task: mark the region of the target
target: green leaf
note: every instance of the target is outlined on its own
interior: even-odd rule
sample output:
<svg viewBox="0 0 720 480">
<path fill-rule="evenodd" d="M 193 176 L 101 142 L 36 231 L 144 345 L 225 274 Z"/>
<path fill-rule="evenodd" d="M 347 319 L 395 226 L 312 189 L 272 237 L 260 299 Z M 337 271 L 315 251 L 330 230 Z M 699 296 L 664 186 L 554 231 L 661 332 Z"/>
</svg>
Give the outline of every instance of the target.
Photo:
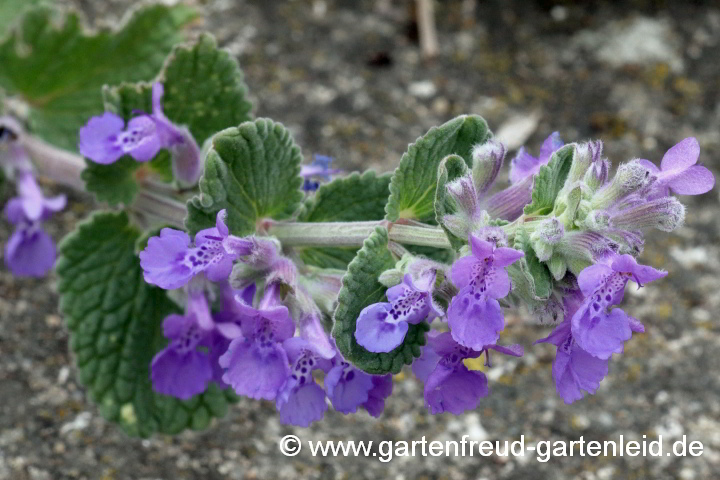
<svg viewBox="0 0 720 480">
<path fill-rule="evenodd" d="M 247 90 L 239 64 L 225 51 L 217 48 L 214 38 L 204 33 L 194 45 L 175 47 L 158 78 L 164 84 L 163 109 L 166 116 L 177 125 L 186 125 L 199 145 L 216 132 L 251 119 L 250 110 L 252 105 L 245 99 Z M 112 205 L 120 203 L 129 204 L 138 190 L 136 178 L 153 173 L 166 181 L 173 181 L 170 153 L 163 150 L 148 164 L 138 163 L 128 156 L 111 165 L 101 165 L 90 161 L 83 174 L 87 190 L 94 192 L 100 201 L 105 201 Z M 103 87 L 104 109 L 117 114 L 127 122 L 138 111 L 150 112 L 152 108 L 152 83 L 126 83 L 112 87 Z"/>
<path fill-rule="evenodd" d="M 361 174 L 355 172 L 346 177 L 339 178 L 320 186 L 315 194 L 306 204 L 306 209 L 297 220 L 306 222 L 361 221 L 381 220 L 384 216 L 385 208 L 389 194 L 390 174 L 377 175 L 374 171 L 369 170 Z"/>
<path fill-rule="evenodd" d="M 390 187 L 390 195 L 386 210 L 388 220 L 393 221 L 403 218 L 413 219 L 421 221 L 433 221 L 435 217 L 434 206 L 438 167 L 443 158 L 451 154 L 461 155 L 468 167 L 472 165 L 471 152 L 474 145 L 486 142 L 492 135 L 484 119 L 476 115 L 462 115 L 438 127 L 431 128 L 425 135 L 409 146 L 408 150 L 402 157 L 399 165 L 393 175 Z"/>
<path fill-rule="evenodd" d="M 385 207 L 389 193 L 390 174 L 378 175 L 373 171 L 367 171 L 361 175 L 355 172 L 345 178 L 338 178 L 326 184 L 320 186 L 314 196 L 306 201 L 304 212 L 299 216 L 298 220 L 304 222 L 329 222 L 382 220 L 385 213 Z M 355 256 L 358 248 L 298 248 L 299 255 L 305 263 L 325 268 L 333 268 L 346 269 L 348 264 Z"/>
<path fill-rule="evenodd" d="M 575 144 L 568 144 L 553 153 L 548 164 L 541 167 L 538 173 L 534 178 L 533 182 L 532 197 L 531 203 L 524 207 L 524 213 L 527 215 L 546 215 L 553 211 L 555 200 L 558 194 L 563 187 L 567 178 L 572 162 Z"/>
<path fill-rule="evenodd" d="M 551 275 L 546 265 L 538 259 L 531 245 L 528 232 L 522 228 L 518 228 L 515 235 L 514 248 L 524 252 L 525 256 L 507 269 L 513 280 L 513 288 L 518 287 L 522 290 L 526 290 L 532 299 L 537 300 L 544 300 L 548 299 L 552 291 L 552 282 Z"/>
<path fill-rule="evenodd" d="M 370 352 L 357 343 L 354 336 L 357 318 L 362 310 L 370 304 L 387 301 L 385 296 L 386 288 L 377 280 L 383 271 L 394 268 L 396 260 L 387 248 L 388 238 L 387 229 L 378 226 L 374 233 L 366 239 L 362 248 L 348 266 L 348 270 L 342 281 L 343 285 L 338 295 L 337 305 L 334 315 L 334 326 L 332 332 L 339 350 L 348 361 L 358 368 L 372 374 L 398 373 L 403 365 L 412 363 L 413 359 L 420 356 L 421 348 L 425 343 L 425 334 L 429 329 L 429 325 L 425 322 L 410 326 L 404 342 L 392 351 L 385 353 Z"/>
<path fill-rule="evenodd" d="M 51 143 L 70 150 L 75 150 L 79 128 L 92 116 L 102 111 L 101 87 L 105 84 L 114 84 L 123 81 L 138 81 L 154 77 L 173 46 L 183 40 L 182 28 L 197 16 L 193 10 L 185 6 L 148 5 L 140 7 L 116 30 L 103 29 L 89 34 L 83 27 L 76 11 L 61 15 L 54 9 L 39 7 L 28 11 L 12 30 L 9 36 L 0 42 L 0 86 L 12 94 L 19 94 L 30 106 L 29 121 L 32 131 Z"/>
<path fill-rule="evenodd" d="M 59 279 L 60 309 L 66 318 L 70 332 L 70 345 L 74 353 L 80 380 L 87 388 L 91 397 L 104 417 L 119 424 L 129 435 L 146 437 L 156 432 L 176 433 L 186 428 L 205 428 L 211 418 L 224 415 L 230 402 L 235 400 L 235 395 L 212 386 L 204 393 L 184 401 L 153 392 L 149 376 L 149 365 L 155 353 L 165 345 L 160 324 L 166 315 L 177 312 L 177 308 L 168 298 L 165 291 L 145 283 L 135 248 L 141 233 L 130 225 L 126 214 L 102 212 L 93 215 L 62 241 L 59 247 L 60 255 L 56 268 Z"/>
<path fill-rule="evenodd" d="M 26 10 L 41 4 L 47 4 L 48 2 L 44 0 L 2 0 L 0 3 L 0 37 L 4 36 L 6 32 Z"/>
<path fill-rule="evenodd" d="M 142 163 L 136 161 L 130 156 L 124 156 L 114 163 L 106 165 L 96 163 L 86 159 L 86 167 L 81 173 L 81 177 L 85 183 L 86 190 L 95 194 L 97 200 L 112 205 L 124 204 L 129 206 L 139 189 L 138 180 L 148 175 L 152 175 L 166 182 L 172 180 L 172 175 L 169 151 L 162 150 L 150 162 Z"/>
<path fill-rule="evenodd" d="M 467 238 L 461 238 L 453 234 L 444 224 L 442 220 L 445 215 L 449 215 L 457 213 L 457 206 L 455 201 L 447 192 L 446 186 L 454 180 L 461 177 L 469 174 L 469 169 L 464 159 L 458 155 L 449 155 L 440 162 L 438 169 L 438 178 L 434 205 L 436 221 L 444 230 L 453 248 L 458 249 L 467 243 Z"/>
<path fill-rule="evenodd" d="M 247 235 L 255 232 L 257 221 L 263 218 L 283 219 L 289 217 L 300 207 L 304 194 L 300 188 L 303 182 L 299 175 L 302 158 L 301 152 L 284 126 L 269 119 L 258 119 L 220 132 L 212 138 L 212 145 L 206 157 L 204 173 L 199 183 L 200 194 L 188 201 L 188 215 L 185 224 L 192 233 L 214 225 L 217 212 L 222 209 L 227 209 L 227 225 L 235 235 Z"/>
<path fill-rule="evenodd" d="M 202 146 L 203 142 L 217 132 L 252 119 L 251 109 L 252 105 L 247 99 L 247 89 L 240 66 L 228 51 L 218 48 L 214 37 L 208 34 L 203 34 L 194 45 L 175 47 L 164 68 L 160 79 L 166 87 L 163 102 L 165 113 L 173 122 L 187 126 L 198 144 Z"/>
</svg>

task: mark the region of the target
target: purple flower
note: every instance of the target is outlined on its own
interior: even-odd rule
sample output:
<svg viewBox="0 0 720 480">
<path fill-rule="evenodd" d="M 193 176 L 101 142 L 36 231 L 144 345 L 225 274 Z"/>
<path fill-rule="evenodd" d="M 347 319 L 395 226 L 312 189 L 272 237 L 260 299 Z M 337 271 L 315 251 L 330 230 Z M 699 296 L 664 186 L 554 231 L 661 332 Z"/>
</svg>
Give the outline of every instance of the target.
<svg viewBox="0 0 720 480">
<path fill-rule="evenodd" d="M 556 357 L 553 362 L 552 373 L 558 395 L 568 404 L 583 398 L 583 390 L 591 394 L 595 393 L 600 383 L 608 373 L 608 358 L 602 359 L 591 355 L 585 351 L 574 341 L 571 329 L 571 323 L 569 318 L 555 328 L 548 337 L 536 341 L 535 343 L 551 343 L 557 347 Z"/>
<path fill-rule="evenodd" d="M 534 157 L 527 152 L 524 147 L 521 147 L 516 156 L 511 162 L 509 178 L 511 183 L 515 184 L 520 182 L 527 177 L 531 177 L 539 172 L 540 168 L 548 163 L 553 153 L 564 145 L 564 144 L 558 132 L 554 132 L 546 138 L 541 147 L 539 157 Z"/>
<path fill-rule="evenodd" d="M 497 300 L 506 296 L 510 291 L 511 286 L 509 276 L 503 267 L 510 265 L 524 256 L 523 252 L 505 247 L 496 248 L 492 243 L 482 240 L 473 234 L 469 236 L 472 254 L 459 259 L 452 265 L 450 278 L 460 291 L 451 301 L 447 316 L 453 339 L 462 345 L 480 351 L 484 346 L 496 343 L 504 326 L 504 318 L 502 310 Z"/>
<path fill-rule="evenodd" d="M 329 181 L 331 175 L 340 173 L 340 170 L 336 169 L 330 169 L 330 165 L 333 160 L 333 157 L 315 154 L 313 156 L 313 160 L 309 165 L 305 165 L 301 167 L 300 175 L 304 178 L 304 182 L 303 189 L 308 192 L 314 191 L 318 189 L 320 184 L 316 179 L 324 181 Z"/>
<path fill-rule="evenodd" d="M 227 370 L 222 378 L 224 382 L 232 386 L 236 393 L 256 399 L 275 399 L 280 389 L 290 373 L 287 355 L 281 343 L 293 335 L 295 327 L 287 308 L 280 304 L 279 288 L 275 283 L 267 286 L 262 300 L 256 309 L 239 301 L 236 307 L 242 315 L 242 336 L 232 340 L 226 353 L 219 358 L 219 365 Z"/>
<path fill-rule="evenodd" d="M 51 238 L 42 228 L 42 221 L 47 220 L 53 213 L 61 210 L 66 204 L 66 197 L 62 195 L 50 198 L 44 197 L 32 174 L 28 171 L 22 171 L 18 177 L 17 184 L 18 196 L 9 200 L 4 209 L 6 218 L 14 225 L 15 229 L 5 246 L 4 253 L 4 261 L 9 270 L 16 276 L 29 276 L 40 277 L 46 274 L 53 266 L 56 255 L 55 245 Z"/>
<path fill-rule="evenodd" d="M 411 275 L 406 274 L 402 283 L 388 289 L 386 293 L 389 303 L 378 303 L 369 305 L 362 310 L 358 318 L 356 326 L 355 337 L 358 343 L 371 352 L 389 352 L 402 343 L 408 330 L 410 324 L 418 324 L 430 316 L 430 320 L 445 313 L 436 305 L 432 298 L 432 290 L 435 283 L 436 275 L 433 271 L 418 279 L 414 284 Z"/>
<path fill-rule="evenodd" d="M 325 390 L 314 381 L 312 372 L 319 369 L 327 373 L 331 367 L 331 360 L 327 358 L 326 353 L 307 340 L 299 337 L 288 338 L 283 343 L 283 348 L 293 366 L 284 379 L 276 399 L 276 407 L 283 423 L 306 427 L 314 421 L 322 419 L 327 408 L 325 397 Z"/>
<path fill-rule="evenodd" d="M 252 305 L 256 289 L 255 282 L 241 290 L 232 289 L 228 282 L 224 282 L 221 287 L 221 310 L 212 314 L 212 318 L 214 322 L 214 330 L 211 342 L 210 353 L 210 358 L 213 371 L 213 380 L 223 389 L 229 386 L 222 378 L 225 372 L 219 363 L 219 359 L 227 350 L 232 340 L 242 337 L 242 329 L 243 309 L 237 304 Z"/>
<path fill-rule="evenodd" d="M 439 414 L 447 411 L 457 415 L 476 408 L 480 399 L 488 395 L 487 378 L 482 372 L 468 370 L 463 361 L 468 358 L 476 358 L 484 353 L 489 356 L 490 349 L 506 354 L 516 356 L 522 356 L 524 350 L 518 345 L 513 345 L 506 347 L 491 345 L 484 346 L 477 350 L 471 349 L 457 343 L 449 332 L 439 334 L 432 332 L 428 337 L 428 344 L 424 347 L 423 354 L 413 365 L 413 371 L 417 377 L 425 383 L 424 392 L 425 404 L 432 414 Z"/>
<path fill-rule="evenodd" d="M 15 173 L 32 172 L 33 167 L 29 156 L 27 152 L 20 142 L 15 140 L 18 136 L 15 132 L 8 129 L 4 129 L 2 123 L 5 118 L 0 117 L 0 146 L 7 141 L 3 134 L 10 139 L 7 142 L 7 150 L 0 149 L 0 169 L 5 172 L 5 176 L 13 177 Z"/>
<path fill-rule="evenodd" d="M 674 194 L 687 195 L 696 195 L 706 193 L 714 187 L 715 181 L 713 174 L 704 166 L 696 165 L 700 152 L 699 144 L 693 136 L 683 140 L 668 150 L 663 157 L 660 169 L 647 159 L 639 161 L 650 170 L 656 178 L 652 186 L 651 198 L 667 196 L 671 190 Z"/>
<path fill-rule="evenodd" d="M 587 353 L 600 359 L 608 359 L 614 353 L 621 353 L 625 342 L 631 337 L 633 322 L 624 311 L 618 308 L 610 310 L 611 306 L 621 303 L 627 282 L 633 279 L 639 286 L 664 277 L 668 274 L 648 266 L 639 265 L 631 255 L 623 255 L 610 257 L 610 265 L 598 264 L 587 267 L 578 275 L 578 283 L 585 300 L 571 318 L 572 335 L 578 346 Z"/>
<path fill-rule="evenodd" d="M 217 344 L 213 329 L 213 323 L 207 302 L 202 292 L 190 292 L 185 315 L 171 314 L 163 320 L 163 335 L 170 340 L 167 346 L 156 354 L 151 363 L 151 379 L 154 391 L 182 399 L 188 399 L 206 390 L 208 384 L 213 378 L 213 358 L 217 359 L 216 350 L 223 347 Z M 205 351 L 198 348 L 203 347 Z"/>
<path fill-rule="evenodd" d="M 507 188 L 497 192 L 484 202 L 487 212 L 494 218 L 499 218 L 507 220 L 514 220 L 522 214 L 524 206 L 530 203 L 533 184 L 534 175 L 538 173 L 541 167 L 549 162 L 552 153 L 564 145 L 558 133 L 554 132 L 544 142 L 541 148 L 539 157 L 534 157 L 528 154 L 525 149 L 521 148 L 515 158 L 511 161 L 510 176 L 511 185 Z"/>
<path fill-rule="evenodd" d="M 195 183 L 201 174 L 202 167 L 199 148 L 188 130 L 175 125 L 164 115 L 161 103 L 164 91 L 162 83 L 154 83 L 152 87 L 152 114 L 142 114 L 131 119 L 126 126 L 123 119 L 114 113 L 106 112 L 100 116 L 92 117 L 79 133 L 79 150 L 82 155 L 99 164 L 112 164 L 124 155 L 129 155 L 137 161 L 144 162 L 152 160 L 164 147 L 172 152 L 174 177 L 189 184 Z"/>
<path fill-rule="evenodd" d="M 190 238 L 185 232 L 169 228 L 162 229 L 159 236 L 150 238 L 146 247 L 139 255 L 141 267 L 143 268 L 145 281 L 165 289 L 175 289 L 187 284 L 194 276 L 203 271 L 211 281 L 219 281 L 227 279 L 232 269 L 233 260 L 240 256 L 250 254 L 252 246 L 252 241 L 232 236 L 224 222 L 226 210 L 221 210 L 216 216 L 216 227 L 202 230 L 195 235 L 195 246 L 191 247 Z"/>
<path fill-rule="evenodd" d="M 390 394 L 392 390 L 392 382 L 391 375 L 379 376 L 370 375 L 354 367 L 338 355 L 334 360 L 334 365 L 327 374 L 324 381 L 327 394 L 336 410 L 344 414 L 355 413 L 360 406 L 365 407 L 373 417 L 378 417 L 384 408 L 384 401 Z"/>
<path fill-rule="evenodd" d="M 383 412 L 385 404 L 385 399 L 391 395 L 392 391 L 392 375 L 372 375 L 373 388 L 368 393 L 368 400 L 361 405 L 369 412 L 367 413 L 376 418 Z"/>
<path fill-rule="evenodd" d="M 66 195 L 60 195 L 49 198 L 45 197 L 31 172 L 21 172 L 18 177 L 16 185 L 18 196 L 11 200 L 15 200 L 19 201 L 25 218 L 30 221 L 45 220 L 49 218 L 52 213 L 62 210 L 66 204 Z"/>
</svg>

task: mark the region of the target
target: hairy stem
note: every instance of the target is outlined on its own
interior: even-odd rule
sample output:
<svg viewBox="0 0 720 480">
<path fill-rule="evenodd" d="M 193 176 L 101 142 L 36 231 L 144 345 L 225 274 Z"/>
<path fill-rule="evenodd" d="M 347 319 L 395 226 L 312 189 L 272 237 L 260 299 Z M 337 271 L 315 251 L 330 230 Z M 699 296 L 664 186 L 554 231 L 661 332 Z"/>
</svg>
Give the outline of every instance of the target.
<svg viewBox="0 0 720 480">
<path fill-rule="evenodd" d="M 442 248 L 451 248 L 449 241 L 442 229 L 408 225 L 396 224 L 384 221 L 348 222 L 312 222 L 308 223 L 296 222 L 278 222 L 269 220 L 262 223 L 263 230 L 269 235 L 274 236 L 285 246 L 326 247 L 360 247 L 363 243 L 378 226 L 385 226 L 389 231 L 389 240 L 397 243 Z"/>
<path fill-rule="evenodd" d="M 267 219 L 259 222 L 261 233 L 277 237 L 283 245 L 294 247 L 361 247 L 377 226 L 383 226 L 389 229 L 389 240 L 397 243 L 442 248 L 452 248 L 446 235 L 440 228 L 413 224 L 394 224 L 385 220 L 365 222 L 325 222 L 313 223 L 291 222 L 280 222 Z M 187 211 L 184 202 L 178 199 L 178 193 L 171 186 L 150 179 L 146 179 L 141 182 L 139 191 L 130 209 L 141 218 L 142 222 L 149 225 L 158 223 L 182 228 Z M 27 135 L 21 135 L 21 142 L 33 159 L 40 174 L 60 184 L 79 190 L 84 190 L 84 183 L 80 176 L 85 166 L 83 158 L 65 150 L 59 149 L 37 138 Z"/>
</svg>

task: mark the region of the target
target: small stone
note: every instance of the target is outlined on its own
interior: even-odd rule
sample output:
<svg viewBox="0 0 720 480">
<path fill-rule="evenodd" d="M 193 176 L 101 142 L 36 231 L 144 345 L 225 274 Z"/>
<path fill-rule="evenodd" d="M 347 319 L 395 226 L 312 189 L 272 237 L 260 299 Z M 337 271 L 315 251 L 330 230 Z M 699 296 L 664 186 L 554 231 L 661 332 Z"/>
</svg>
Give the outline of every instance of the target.
<svg viewBox="0 0 720 480">
<path fill-rule="evenodd" d="M 685 268 L 689 269 L 701 265 L 707 264 L 709 260 L 709 256 L 707 250 L 703 247 L 695 247 L 687 249 L 681 249 L 677 247 L 672 247 L 669 252 L 672 257 Z"/>
<path fill-rule="evenodd" d="M 27 470 L 31 480 L 51 480 L 50 474 L 46 471 L 33 466 L 29 466 Z"/>
<path fill-rule="evenodd" d="M 665 403 L 669 400 L 669 395 L 667 391 L 663 390 L 662 390 L 657 393 L 655 397 L 654 402 L 656 405 L 660 405 Z"/>
<path fill-rule="evenodd" d="M 437 89 L 433 82 L 429 80 L 425 80 L 427 81 L 422 81 L 411 83 L 408 89 L 409 93 L 414 96 L 420 98 L 424 99 L 432 97 L 436 94 Z"/>
<path fill-rule="evenodd" d="M 58 373 L 58 377 L 57 384 L 62 385 L 66 383 L 68 378 L 69 378 L 70 371 L 69 367 L 65 366 L 61 367 Z"/>
<path fill-rule="evenodd" d="M 508 119 L 499 127 L 494 139 L 505 144 L 508 150 L 514 150 L 524 145 L 537 128 L 540 118 L 539 112 L 533 112 L 514 115 Z"/>
<path fill-rule="evenodd" d="M 571 425 L 574 429 L 579 430 L 585 430 L 591 425 L 591 421 L 589 417 L 583 414 L 575 415 L 571 418 Z"/>
<path fill-rule="evenodd" d="M 89 426 L 92 416 L 90 412 L 80 412 L 75 419 L 70 422 L 64 424 L 60 429 L 60 435 L 66 435 L 71 432 L 81 430 L 83 430 Z"/>
<path fill-rule="evenodd" d="M 439 116 L 444 116 L 448 114 L 450 108 L 450 104 L 448 100 L 443 97 L 439 97 L 441 98 L 436 98 L 433 102 L 432 107 L 433 113 Z"/>
<path fill-rule="evenodd" d="M 550 14 L 553 20 L 557 22 L 562 22 L 568 18 L 568 9 L 561 5 L 556 5 L 551 9 Z"/>
</svg>

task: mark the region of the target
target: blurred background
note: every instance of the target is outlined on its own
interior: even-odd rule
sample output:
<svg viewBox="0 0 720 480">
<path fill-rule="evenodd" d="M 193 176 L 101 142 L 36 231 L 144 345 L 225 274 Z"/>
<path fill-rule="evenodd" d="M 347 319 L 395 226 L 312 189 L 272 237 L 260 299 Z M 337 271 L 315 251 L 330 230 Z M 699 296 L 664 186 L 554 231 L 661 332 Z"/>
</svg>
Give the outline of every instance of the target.
<svg viewBox="0 0 720 480">
<path fill-rule="evenodd" d="M 363 412 L 347 417 L 332 411 L 308 430 L 280 425 L 273 403 L 241 400 L 232 413 L 205 432 L 133 440 L 101 418 L 76 381 L 68 350 L 66 329 L 58 313 L 55 279 L 16 279 L 0 268 L 0 479 L 316 479 L 711 479 L 720 478 L 720 233 L 718 189 L 702 196 L 681 198 L 689 206 L 686 225 L 670 235 L 650 232 L 642 261 L 671 271 L 667 278 L 626 296 L 625 310 L 645 323 L 647 332 L 628 343 L 625 354 L 613 357 L 609 375 L 595 395 L 569 406 L 556 396 L 550 370 L 555 348 L 546 344 L 527 348 L 546 331 L 530 324 L 522 312 L 509 312 L 504 342 L 525 344 L 527 353 L 521 359 L 496 357 L 489 373 L 491 393 L 476 411 L 459 416 L 430 416 L 422 405 L 422 385 L 406 371 L 395 377 L 394 393 L 378 421 Z M 613 165 L 638 156 L 658 163 L 666 149 L 689 135 L 699 138 L 702 162 L 718 176 L 720 162 L 720 4 L 710 1 L 562 1 L 443 0 L 434 2 L 438 49 L 431 59 L 421 51 L 415 2 L 407 0 L 333 0 L 259 1 L 219 0 L 196 2 L 205 18 L 196 31 L 209 31 L 240 60 L 257 114 L 288 125 L 308 160 L 312 153 L 331 155 L 342 169 L 393 170 L 408 144 L 432 127 L 463 113 L 481 114 L 496 134 L 514 149 L 524 144 L 535 155 L 545 136 L 557 130 L 566 142 L 600 138 Z M 667 443 L 683 437 L 704 443 L 701 457 L 571 457 L 539 463 L 532 457 L 405 457 L 386 463 L 363 457 L 314 458 L 306 449 L 293 458 L 280 456 L 276 442 L 287 433 L 309 440 L 457 440 L 466 434 L 473 440 L 517 440 L 523 433 L 528 443 L 543 440 L 628 440 L 663 435 Z M 69 207 L 46 226 L 54 238 L 60 238 L 93 208 L 91 197 L 68 191 Z M 63 1 L 84 11 L 90 23 L 116 24 L 133 1 Z M 0 221 L 0 237 L 7 238 L 10 226 Z"/>
</svg>

